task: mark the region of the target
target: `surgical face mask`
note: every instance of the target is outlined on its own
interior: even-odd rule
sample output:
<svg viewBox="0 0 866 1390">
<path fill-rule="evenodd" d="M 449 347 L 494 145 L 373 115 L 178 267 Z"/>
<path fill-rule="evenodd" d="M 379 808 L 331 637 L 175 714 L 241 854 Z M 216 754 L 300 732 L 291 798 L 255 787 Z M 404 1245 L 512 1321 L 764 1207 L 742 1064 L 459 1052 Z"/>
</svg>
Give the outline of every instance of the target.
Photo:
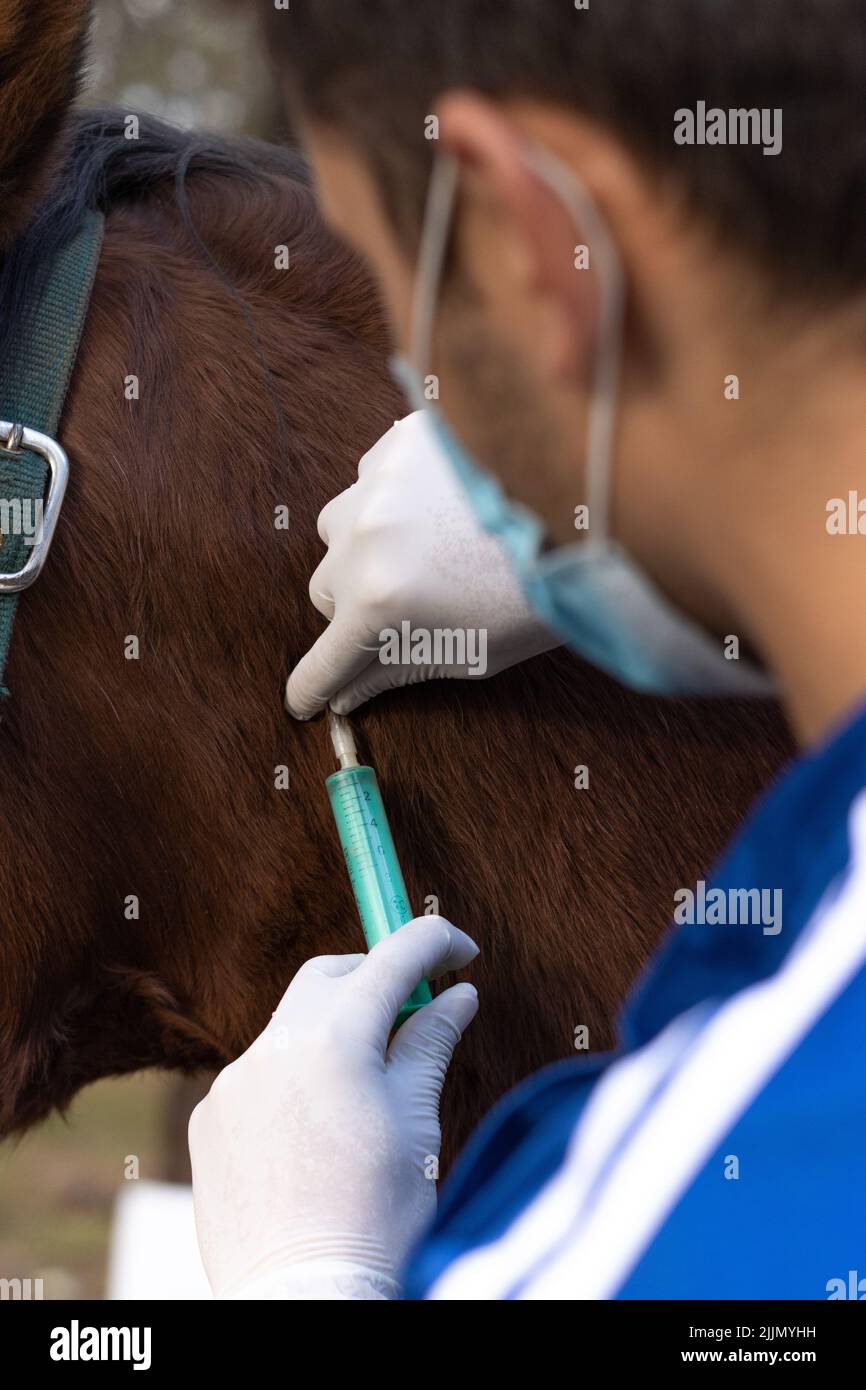
<svg viewBox="0 0 866 1390">
<path fill-rule="evenodd" d="M 499 540 L 529 601 L 549 627 L 581 656 L 631 688 L 658 694 L 770 695 L 774 689 L 766 674 L 742 659 L 727 659 L 722 645 L 672 604 L 609 533 L 610 479 L 623 327 L 623 285 L 619 258 L 606 227 L 581 181 L 548 152 L 535 146 L 526 150 L 527 163 L 566 206 L 587 245 L 599 288 L 600 328 L 586 446 L 586 498 L 589 523 L 585 540 L 543 552 L 545 526 L 533 512 L 507 497 L 495 478 L 473 460 L 426 395 L 435 316 L 460 171 L 451 156 L 439 156 L 434 167 L 427 203 L 415 293 L 410 356 L 394 358 L 393 370 L 413 406 L 431 411 L 440 445 L 463 487 L 481 527 Z"/>
</svg>

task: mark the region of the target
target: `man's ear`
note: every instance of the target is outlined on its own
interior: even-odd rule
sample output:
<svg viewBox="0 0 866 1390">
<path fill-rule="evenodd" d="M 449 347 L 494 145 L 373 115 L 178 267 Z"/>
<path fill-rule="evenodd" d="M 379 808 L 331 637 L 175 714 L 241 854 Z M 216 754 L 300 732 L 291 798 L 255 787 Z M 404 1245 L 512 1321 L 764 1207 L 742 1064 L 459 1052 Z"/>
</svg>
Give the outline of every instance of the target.
<svg viewBox="0 0 866 1390">
<path fill-rule="evenodd" d="M 461 165 L 461 224 L 471 228 L 461 248 L 474 283 L 483 278 L 485 262 L 489 260 L 491 246 L 499 242 L 499 260 L 518 298 L 534 305 L 533 323 L 543 327 L 535 347 L 544 354 L 542 370 L 556 380 L 577 382 L 592 360 L 597 335 L 598 287 L 586 249 L 588 233 L 575 222 L 573 213 L 532 167 L 526 156 L 527 136 L 519 124 L 503 108 L 472 92 L 449 92 L 437 104 L 440 142 Z M 472 237 L 472 223 L 478 226 L 478 236 Z"/>
</svg>

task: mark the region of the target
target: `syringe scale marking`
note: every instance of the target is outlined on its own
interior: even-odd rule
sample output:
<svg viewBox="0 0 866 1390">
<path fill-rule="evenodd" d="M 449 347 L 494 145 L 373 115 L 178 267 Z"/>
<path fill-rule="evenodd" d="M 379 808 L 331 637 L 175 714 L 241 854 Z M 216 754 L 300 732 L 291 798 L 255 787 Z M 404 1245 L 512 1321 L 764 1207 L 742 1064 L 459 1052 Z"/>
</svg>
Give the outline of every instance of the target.
<svg viewBox="0 0 866 1390">
<path fill-rule="evenodd" d="M 359 765 L 351 730 L 345 719 L 331 715 L 331 737 L 342 769 L 328 778 L 326 784 L 352 887 L 368 946 L 373 946 L 411 919 L 412 913 L 375 774 L 372 768 Z M 427 981 L 421 981 L 399 1013 L 397 1026 L 432 998 Z"/>
</svg>

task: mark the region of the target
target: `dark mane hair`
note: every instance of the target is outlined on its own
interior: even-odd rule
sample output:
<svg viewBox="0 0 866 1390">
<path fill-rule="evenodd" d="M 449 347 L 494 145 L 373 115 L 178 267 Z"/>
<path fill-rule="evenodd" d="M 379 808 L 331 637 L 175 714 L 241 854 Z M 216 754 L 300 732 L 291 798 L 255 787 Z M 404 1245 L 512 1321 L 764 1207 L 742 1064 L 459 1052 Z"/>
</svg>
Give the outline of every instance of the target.
<svg viewBox="0 0 866 1390">
<path fill-rule="evenodd" d="M 81 109 L 68 120 L 62 156 L 51 184 L 24 227 L 14 237 L 0 260 L 0 372 L 10 339 L 27 328 L 27 306 L 35 301 L 53 256 L 78 231 L 84 211 L 109 209 L 151 199 L 161 186 L 174 193 L 183 222 L 210 256 L 189 210 L 185 183 L 191 175 L 212 175 L 257 185 L 265 175 L 282 175 L 302 184 L 309 184 L 309 169 L 300 153 L 246 137 L 227 138 L 185 130 L 149 115 L 107 106 Z M 139 125 L 135 139 L 125 134 L 132 114 Z"/>
</svg>

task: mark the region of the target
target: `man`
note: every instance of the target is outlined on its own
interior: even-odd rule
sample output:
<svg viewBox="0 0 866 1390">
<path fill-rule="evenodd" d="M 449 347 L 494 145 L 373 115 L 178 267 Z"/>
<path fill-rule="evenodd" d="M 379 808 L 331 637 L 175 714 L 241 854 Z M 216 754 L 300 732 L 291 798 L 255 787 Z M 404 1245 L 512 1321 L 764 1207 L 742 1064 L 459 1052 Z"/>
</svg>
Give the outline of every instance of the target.
<svg viewBox="0 0 866 1390">
<path fill-rule="evenodd" d="M 399 425 L 362 465 L 359 484 L 322 514 L 328 554 L 310 589 L 331 624 L 289 680 L 288 706 L 300 718 L 332 704 L 344 712 L 393 683 L 450 672 L 381 666 L 378 632 L 442 614 L 445 586 L 461 595 L 456 622 L 489 626 L 494 670 L 542 648 L 548 629 L 628 684 L 655 692 L 779 692 L 804 754 L 753 817 L 710 883 L 672 905 L 677 928 L 624 1011 L 619 1055 L 562 1064 L 523 1084 L 482 1126 L 448 1184 L 436 1220 L 422 1156 L 436 1154 L 438 1093 L 456 1039 L 476 1008 L 467 986 L 455 985 L 387 1042 L 399 1004 L 421 977 L 468 961 L 473 946 L 440 918 L 411 924 L 366 957 L 308 963 L 295 979 L 269 1030 L 222 1078 L 191 1124 L 201 1242 L 216 1292 L 241 1297 L 628 1298 L 632 1297 L 828 1297 L 863 1257 L 866 1217 L 852 1185 L 866 1155 L 866 865 L 866 652 L 857 603 L 866 581 L 866 504 L 859 500 L 866 435 L 866 150 L 859 113 L 866 68 L 866 18 L 857 0 L 732 0 L 665 0 L 664 4 L 443 0 L 434 6 L 299 0 L 272 27 L 330 221 L 370 262 L 390 311 L 404 379 L 424 415 Z M 452 539 L 468 516 L 498 540 L 503 572 Z M 439 505 L 447 477 L 462 484 L 466 516 Z"/>
</svg>

